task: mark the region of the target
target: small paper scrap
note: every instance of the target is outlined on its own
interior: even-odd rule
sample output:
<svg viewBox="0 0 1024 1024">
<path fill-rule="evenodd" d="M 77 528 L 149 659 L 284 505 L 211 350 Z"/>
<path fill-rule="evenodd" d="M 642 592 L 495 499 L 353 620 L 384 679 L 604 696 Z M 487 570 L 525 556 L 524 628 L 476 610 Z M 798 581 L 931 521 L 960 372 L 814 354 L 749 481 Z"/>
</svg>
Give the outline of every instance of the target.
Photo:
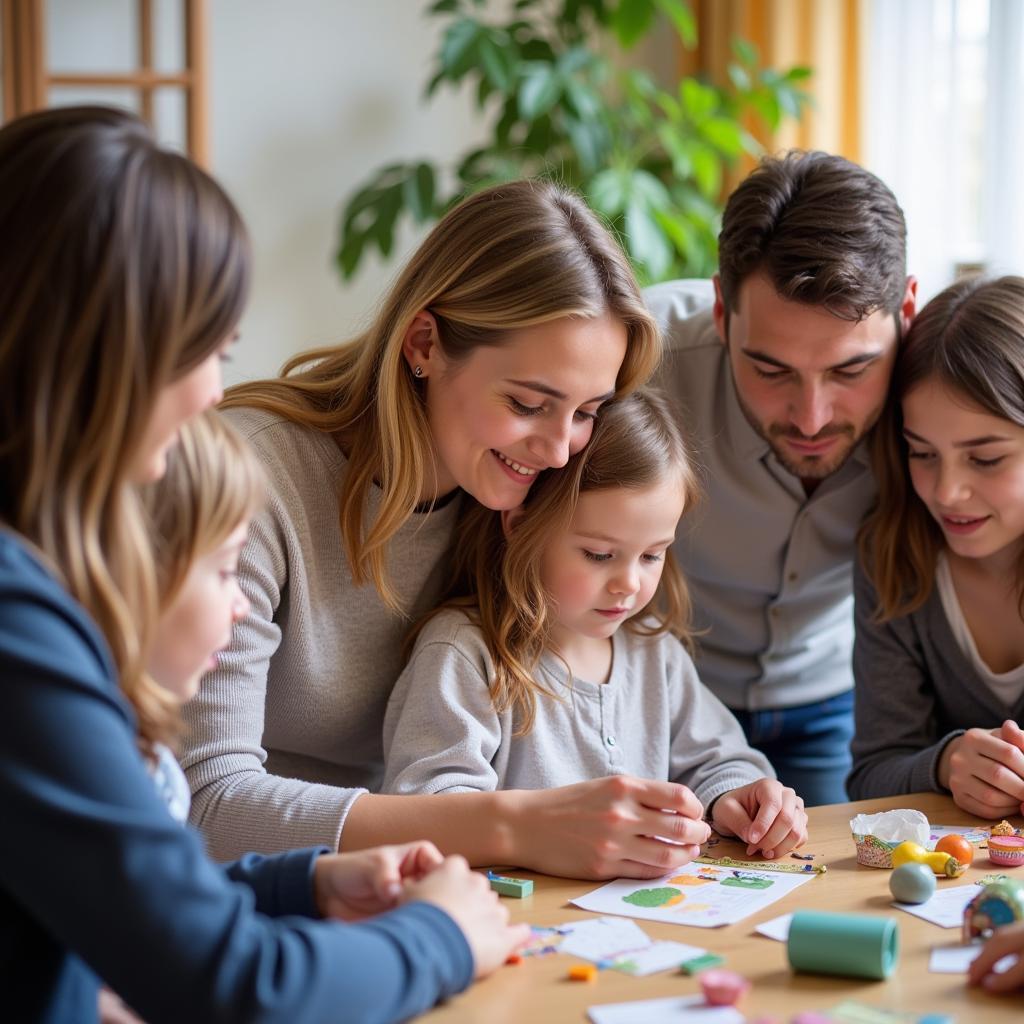
<svg viewBox="0 0 1024 1024">
<path fill-rule="evenodd" d="M 682 962 L 704 955 L 707 951 L 701 948 L 670 941 L 663 941 L 654 943 L 645 949 L 626 954 L 609 965 L 612 969 L 638 977 L 644 977 L 661 971 L 677 969 Z"/>
<path fill-rule="evenodd" d="M 625 954 L 646 949 L 652 945 L 652 940 L 633 920 L 611 916 L 568 923 L 558 927 L 565 935 L 557 951 L 577 958 L 598 962 L 618 959 Z"/>
<path fill-rule="evenodd" d="M 774 940 L 783 942 L 787 941 L 791 922 L 793 914 L 789 913 L 776 917 L 757 926 L 755 930 L 757 933 Z"/>
<path fill-rule="evenodd" d="M 970 944 L 953 946 L 938 946 L 932 948 L 929 963 L 929 971 L 934 973 L 957 974 L 967 973 L 970 965 L 982 950 L 981 944 Z M 1014 955 L 1010 955 L 998 961 L 993 968 L 994 973 L 1002 973 L 1012 967 L 1018 958 Z"/>
<path fill-rule="evenodd" d="M 943 928 L 961 927 L 963 920 L 964 910 L 968 903 L 980 890 L 980 885 L 970 884 L 951 888 L 941 888 L 924 903 L 916 905 L 894 902 L 893 905 L 897 908 Z"/>
<path fill-rule="evenodd" d="M 592 1024 L 744 1024 L 745 1016 L 733 1007 L 708 1006 L 701 995 L 694 995 L 599 1005 L 590 1007 L 587 1012 Z"/>
</svg>

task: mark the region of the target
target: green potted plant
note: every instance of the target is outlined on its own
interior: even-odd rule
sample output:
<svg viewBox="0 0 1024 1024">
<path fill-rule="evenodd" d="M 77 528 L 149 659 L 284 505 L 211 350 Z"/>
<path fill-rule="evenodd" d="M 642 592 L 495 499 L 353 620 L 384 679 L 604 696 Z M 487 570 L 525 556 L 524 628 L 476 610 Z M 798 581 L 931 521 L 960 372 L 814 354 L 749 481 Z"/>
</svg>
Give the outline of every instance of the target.
<svg viewBox="0 0 1024 1024">
<path fill-rule="evenodd" d="M 680 276 L 706 277 L 714 272 L 724 170 L 744 154 L 758 155 L 762 147 L 743 125 L 752 114 L 773 132 L 785 117 L 798 117 L 809 99 L 803 87 L 811 72 L 802 66 L 782 71 L 759 68 L 757 51 L 748 43 L 735 40 L 728 88 L 685 76 L 670 90 L 663 89 L 646 71 L 617 66 L 610 57 L 616 46 L 627 51 L 665 19 L 685 47 L 696 45 L 696 24 L 687 0 L 522 0 L 489 6 L 487 0 L 435 0 L 427 14 L 446 21 L 426 96 L 443 87 L 473 86 L 478 110 L 491 126 L 487 144 L 461 155 L 446 172 L 427 161 L 394 163 L 378 170 L 347 199 L 342 215 L 337 262 L 344 279 L 354 276 L 364 254 L 373 247 L 389 257 L 399 220 L 404 216 L 421 225 L 435 220 L 458 198 L 485 185 L 525 176 L 553 176 L 579 191 L 613 225 L 644 284 Z M 441 188 L 441 180 L 453 180 L 452 188 Z"/>
</svg>

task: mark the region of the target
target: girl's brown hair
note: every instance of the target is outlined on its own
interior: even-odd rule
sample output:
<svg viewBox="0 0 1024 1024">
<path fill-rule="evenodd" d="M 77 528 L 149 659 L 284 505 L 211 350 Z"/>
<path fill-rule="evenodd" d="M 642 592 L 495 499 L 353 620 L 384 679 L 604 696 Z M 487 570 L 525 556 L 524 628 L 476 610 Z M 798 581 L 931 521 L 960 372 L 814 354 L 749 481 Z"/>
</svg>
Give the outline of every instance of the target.
<svg viewBox="0 0 1024 1024">
<path fill-rule="evenodd" d="M 878 502 L 866 520 L 859 538 L 859 555 L 878 593 L 877 620 L 882 621 L 905 615 L 922 606 L 933 589 L 936 560 L 945 543 L 940 529 L 913 489 L 908 468 L 908 446 L 903 434 L 902 399 L 916 387 L 929 379 L 941 383 L 958 396 L 991 415 L 1024 427 L 1024 277 L 1006 276 L 994 280 L 968 279 L 954 284 L 932 299 L 915 319 L 899 352 L 888 404 L 872 436 L 872 460 L 879 488 Z M 1016 580 L 1024 602 L 1024 557 Z"/>
<path fill-rule="evenodd" d="M 542 554 L 552 537 L 570 529 L 580 494 L 623 488 L 635 490 L 653 487 L 674 476 L 679 482 L 687 509 L 699 498 L 699 487 L 692 457 L 672 408 L 661 393 L 648 386 L 603 406 L 589 444 L 562 469 L 544 472 L 529 491 L 522 517 L 505 535 L 500 514 L 474 504 L 463 512 L 455 533 L 460 538 L 446 601 L 417 625 L 409 643 L 432 616 L 445 607 L 463 608 L 480 628 L 496 668 L 491 691 L 495 709 L 516 711 L 521 735 L 532 728 L 538 694 L 550 695 L 534 677 L 537 662 L 549 645 L 553 611 L 541 579 Z M 626 621 L 623 628 L 650 637 L 667 631 L 690 647 L 691 604 L 685 581 L 669 548 L 659 586 L 645 612 Z"/>
<path fill-rule="evenodd" d="M 239 215 L 219 186 L 181 154 L 160 148 L 143 122 L 130 113 L 99 107 L 56 108 L 19 118 L 0 129 L 0 491 L 0 520 L 34 546 L 107 637 L 124 691 L 138 712 L 141 743 L 146 747 L 172 730 L 178 708 L 143 671 L 144 650 L 157 611 L 151 554 L 137 492 L 130 484 L 142 435 L 161 390 L 210 356 L 232 331 L 243 308 L 249 282 L 249 243 Z"/>
<path fill-rule="evenodd" d="M 157 590 L 162 611 L 172 604 L 196 561 L 219 547 L 244 523 L 251 519 L 262 505 L 265 493 L 265 475 L 256 453 L 218 413 L 208 411 L 195 417 L 181 428 L 177 444 L 168 457 L 168 468 L 163 478 L 143 488 L 143 500 L 152 534 Z"/>
<path fill-rule="evenodd" d="M 579 197 L 548 181 L 518 181 L 484 190 L 459 203 L 433 229 L 397 279 L 370 328 L 347 344 L 304 353 L 287 362 L 280 378 L 241 385 L 229 391 L 223 406 L 249 406 L 271 411 L 291 421 L 334 435 L 350 460 L 344 492 L 339 495 L 341 536 L 356 585 L 372 581 L 387 604 L 398 611 L 400 602 L 389 581 L 385 556 L 387 543 L 415 509 L 431 470 L 432 444 L 423 401 L 423 384 L 411 375 L 402 353 L 404 337 L 418 312 L 428 309 L 435 317 L 445 358 L 458 365 L 478 346 L 500 346 L 511 332 L 565 317 L 592 319 L 610 313 L 627 327 L 628 347 L 617 381 L 617 393 L 625 394 L 649 378 L 661 354 L 660 338 L 625 256 L 606 228 Z M 366 521 L 367 498 L 375 484 L 383 490 L 379 512 L 372 524 Z"/>
</svg>

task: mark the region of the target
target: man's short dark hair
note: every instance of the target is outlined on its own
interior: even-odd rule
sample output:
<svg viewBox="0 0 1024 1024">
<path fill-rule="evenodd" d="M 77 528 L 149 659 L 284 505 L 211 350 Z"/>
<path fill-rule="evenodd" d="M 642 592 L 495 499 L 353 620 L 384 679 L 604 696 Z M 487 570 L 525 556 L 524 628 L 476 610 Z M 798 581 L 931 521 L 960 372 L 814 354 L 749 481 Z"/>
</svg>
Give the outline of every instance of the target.
<svg viewBox="0 0 1024 1024">
<path fill-rule="evenodd" d="M 874 175 L 843 157 L 819 152 L 792 151 L 782 156 L 765 158 L 731 195 L 725 208 L 719 242 L 719 266 L 722 294 L 727 311 L 736 311 L 741 283 L 753 273 L 762 273 L 771 281 L 779 295 L 792 301 L 821 306 L 843 319 L 858 320 L 877 310 L 897 313 L 906 289 L 906 230 L 903 212 L 891 190 Z"/>
</svg>

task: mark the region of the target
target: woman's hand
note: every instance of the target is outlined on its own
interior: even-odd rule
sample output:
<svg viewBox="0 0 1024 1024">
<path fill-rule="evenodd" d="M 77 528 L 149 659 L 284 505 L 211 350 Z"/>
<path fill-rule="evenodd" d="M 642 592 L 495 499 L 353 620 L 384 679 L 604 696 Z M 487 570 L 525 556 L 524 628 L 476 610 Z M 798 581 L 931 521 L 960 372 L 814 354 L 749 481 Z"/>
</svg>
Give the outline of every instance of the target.
<svg viewBox="0 0 1024 1024">
<path fill-rule="evenodd" d="M 461 930 L 472 952 L 476 978 L 483 977 L 502 965 L 510 955 L 527 941 L 531 932 L 527 924 L 509 926 L 508 911 L 491 889 L 485 876 L 470 869 L 465 859 L 458 855 L 445 858 L 442 864 L 420 880 L 407 883 L 401 901 L 418 900 L 434 904 L 447 913 Z"/>
<path fill-rule="evenodd" d="M 673 783 L 640 779 L 624 776 L 613 776 L 549 790 L 518 792 L 509 862 L 529 866 L 546 873 L 579 878 L 601 879 L 618 877 L 656 878 L 692 861 L 711 832 L 703 819 L 703 807 L 688 787 Z"/>
<path fill-rule="evenodd" d="M 942 752 L 938 768 L 938 781 L 951 791 L 955 803 L 967 812 L 983 818 L 997 818 L 1017 813 L 1024 801 L 1024 734 L 1015 722 L 1007 721 L 998 729 L 989 730 L 973 728 L 948 743 Z"/>
<path fill-rule="evenodd" d="M 358 852 L 324 855 L 316 859 L 313 878 L 314 900 L 322 916 L 348 920 L 354 920 L 391 909 L 401 901 L 407 883 L 424 877 L 443 863 L 442 855 L 431 842 L 421 841 L 399 845 L 381 846 Z"/>
<path fill-rule="evenodd" d="M 760 851 L 767 860 L 783 857 L 807 840 L 807 817 L 802 799 L 790 788 L 773 779 L 764 778 L 728 792 L 713 802 L 712 823 L 717 831 L 726 836 L 734 835 L 747 844 L 747 855 Z"/>
</svg>

